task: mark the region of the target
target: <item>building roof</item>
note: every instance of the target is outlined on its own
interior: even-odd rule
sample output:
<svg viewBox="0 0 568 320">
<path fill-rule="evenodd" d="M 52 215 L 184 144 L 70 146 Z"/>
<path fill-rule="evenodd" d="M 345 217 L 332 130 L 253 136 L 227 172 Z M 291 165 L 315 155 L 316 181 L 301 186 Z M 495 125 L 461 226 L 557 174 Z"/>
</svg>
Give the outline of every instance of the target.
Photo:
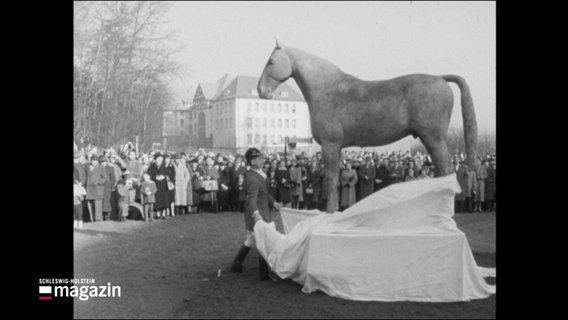
<svg viewBox="0 0 568 320">
<path fill-rule="evenodd" d="M 234 77 L 229 74 L 225 74 L 224 76 L 219 79 L 216 83 L 199 83 L 198 87 L 200 87 L 203 94 L 206 100 L 213 100 L 217 98 L 223 90 L 234 78 Z M 197 89 L 196 94 L 198 90 Z"/>
<path fill-rule="evenodd" d="M 256 92 L 259 79 L 259 77 L 249 76 L 242 76 L 240 75 L 235 78 L 216 96 L 215 100 L 221 100 L 238 98 L 261 99 Z M 302 95 L 297 92 L 286 83 L 282 83 L 276 90 L 274 93 L 274 100 L 297 101 L 305 101 Z"/>
</svg>

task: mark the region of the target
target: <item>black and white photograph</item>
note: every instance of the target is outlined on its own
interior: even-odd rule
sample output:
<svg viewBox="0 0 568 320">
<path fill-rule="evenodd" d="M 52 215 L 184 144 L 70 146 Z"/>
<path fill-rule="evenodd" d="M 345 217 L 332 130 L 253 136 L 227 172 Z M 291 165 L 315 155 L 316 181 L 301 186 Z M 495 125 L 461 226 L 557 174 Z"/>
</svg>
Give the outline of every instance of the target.
<svg viewBox="0 0 568 320">
<path fill-rule="evenodd" d="M 65 228 L 73 231 L 72 278 L 47 276 L 39 279 L 39 305 L 72 300 L 73 319 L 312 318 L 397 318 L 496 318 L 496 45 L 496 2 L 364 1 L 74 1 L 72 59 L 72 100 L 73 142 L 73 227 L 69 204 Z"/>
</svg>

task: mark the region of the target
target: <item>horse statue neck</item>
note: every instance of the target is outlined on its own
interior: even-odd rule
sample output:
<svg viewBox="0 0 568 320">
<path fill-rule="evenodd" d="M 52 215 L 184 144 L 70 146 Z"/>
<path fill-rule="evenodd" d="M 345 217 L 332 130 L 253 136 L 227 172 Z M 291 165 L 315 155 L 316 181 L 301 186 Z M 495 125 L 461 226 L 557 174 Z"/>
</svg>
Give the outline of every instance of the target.
<svg viewBox="0 0 568 320">
<path fill-rule="evenodd" d="M 345 73 L 332 63 L 326 60 L 316 56 L 294 48 L 286 47 L 286 52 L 292 65 L 292 76 L 298 85 L 308 103 L 314 99 L 313 95 L 322 92 L 331 87 L 330 84 L 338 81 L 345 77 Z"/>
</svg>

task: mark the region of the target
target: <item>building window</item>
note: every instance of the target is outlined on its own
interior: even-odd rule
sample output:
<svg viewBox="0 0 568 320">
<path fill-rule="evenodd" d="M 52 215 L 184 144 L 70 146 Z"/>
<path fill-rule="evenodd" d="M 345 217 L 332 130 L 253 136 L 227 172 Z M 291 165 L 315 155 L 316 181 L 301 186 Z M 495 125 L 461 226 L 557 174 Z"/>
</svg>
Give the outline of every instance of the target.
<svg viewBox="0 0 568 320">
<path fill-rule="evenodd" d="M 233 128 L 234 124 L 233 123 L 232 118 L 233 117 L 229 118 L 229 128 Z"/>
<path fill-rule="evenodd" d="M 285 119 L 285 128 L 288 129 L 289 127 L 289 120 L 287 119 Z"/>
<path fill-rule="evenodd" d="M 184 119 L 180 119 L 180 126 L 184 126 Z"/>
<path fill-rule="evenodd" d="M 267 140 L 267 136 L 265 133 L 263 136 L 263 143 L 265 146 L 268 142 Z"/>
<path fill-rule="evenodd" d="M 274 119 L 270 119 L 270 128 L 274 128 L 275 124 L 275 120 Z"/>
<path fill-rule="evenodd" d="M 247 143 L 248 145 L 252 145 L 252 134 L 248 134 L 247 137 Z"/>
<path fill-rule="evenodd" d="M 258 93 L 256 89 L 252 89 L 251 91 L 250 89 L 250 94 L 254 96 L 258 96 Z"/>
<path fill-rule="evenodd" d="M 265 117 L 263 120 L 263 128 L 267 128 L 267 120 Z"/>
<path fill-rule="evenodd" d="M 292 104 L 291 108 L 292 106 L 291 110 L 292 108 L 292 113 L 296 113 L 296 108 L 295 104 Z"/>
<path fill-rule="evenodd" d="M 260 120 L 261 119 L 257 118 L 254 120 L 255 124 L 255 128 L 257 128 L 257 130 L 260 126 Z"/>
<path fill-rule="evenodd" d="M 255 137 L 255 144 L 260 144 L 260 134 L 256 134 Z"/>
<path fill-rule="evenodd" d="M 257 101 L 255 104 L 255 112 L 259 112 L 260 110 L 259 104 Z"/>
<path fill-rule="evenodd" d="M 266 113 L 267 111 L 267 107 L 266 102 L 263 102 L 262 107 L 263 112 Z"/>
<path fill-rule="evenodd" d="M 295 130 L 296 126 L 296 120 L 294 119 L 292 119 L 292 128 L 294 128 Z"/>
<path fill-rule="evenodd" d="M 282 119 L 278 119 L 278 128 L 282 128 Z"/>
<path fill-rule="evenodd" d="M 282 105 L 280 104 L 278 104 L 278 110 L 277 108 L 278 113 L 282 113 Z"/>
<path fill-rule="evenodd" d="M 283 139 L 282 135 L 278 135 L 278 139 L 279 143 L 283 143 L 284 142 Z"/>
<path fill-rule="evenodd" d="M 252 112 L 252 104 L 253 103 L 249 102 L 247 104 L 247 112 L 250 112 L 248 113 Z"/>
<path fill-rule="evenodd" d="M 275 138 L 274 134 L 271 134 L 270 137 L 270 143 L 273 143 L 271 144 L 275 143 Z"/>
<path fill-rule="evenodd" d="M 250 118 L 246 118 L 246 126 L 248 129 L 252 129 L 252 119 Z"/>
<path fill-rule="evenodd" d="M 185 135 L 185 133 L 183 129 L 181 131 L 180 129 L 180 134 L 181 136 Z"/>
<path fill-rule="evenodd" d="M 275 108 L 273 103 L 270 103 L 270 112 L 273 113 L 275 112 Z"/>
<path fill-rule="evenodd" d="M 285 104 L 285 113 L 289 113 L 289 105 L 287 104 Z"/>
<path fill-rule="evenodd" d="M 282 91 L 281 93 L 280 91 L 280 96 L 283 97 L 288 97 L 289 95 L 287 91 Z"/>
</svg>

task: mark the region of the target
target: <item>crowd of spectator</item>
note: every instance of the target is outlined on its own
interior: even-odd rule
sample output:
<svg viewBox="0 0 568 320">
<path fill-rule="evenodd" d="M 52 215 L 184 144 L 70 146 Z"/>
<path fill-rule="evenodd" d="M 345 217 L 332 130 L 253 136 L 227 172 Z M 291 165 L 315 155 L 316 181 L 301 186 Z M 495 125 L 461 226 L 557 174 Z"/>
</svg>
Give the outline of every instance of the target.
<svg viewBox="0 0 568 320">
<path fill-rule="evenodd" d="M 92 222 L 106 220 L 123 221 L 128 218 L 141 218 L 148 221 L 204 211 L 243 211 L 245 198 L 243 181 L 250 168 L 241 154 L 229 155 L 215 154 L 201 149 L 194 153 L 145 152 L 140 154 L 131 146 L 118 152 L 108 148 L 100 153 L 96 148 L 88 150 L 74 150 L 74 184 L 75 226 L 80 228 L 84 220 Z M 387 153 L 364 151 L 342 151 L 341 158 L 337 208 L 341 211 L 373 193 L 391 184 L 421 179 L 428 179 L 438 175 L 429 155 L 418 152 L 402 151 Z M 279 153 L 268 154 L 266 162 L 262 169 L 267 175 L 271 195 L 284 206 L 300 209 L 317 209 L 325 211 L 326 206 L 327 184 L 324 178 L 324 165 L 320 151 L 312 155 L 286 155 Z M 456 196 L 456 212 L 478 212 L 495 210 L 496 158 L 495 153 L 480 157 L 480 165 L 476 168 L 469 168 L 465 161 L 465 154 L 454 154 L 452 158 L 452 170 L 457 173 L 462 192 Z"/>
</svg>

